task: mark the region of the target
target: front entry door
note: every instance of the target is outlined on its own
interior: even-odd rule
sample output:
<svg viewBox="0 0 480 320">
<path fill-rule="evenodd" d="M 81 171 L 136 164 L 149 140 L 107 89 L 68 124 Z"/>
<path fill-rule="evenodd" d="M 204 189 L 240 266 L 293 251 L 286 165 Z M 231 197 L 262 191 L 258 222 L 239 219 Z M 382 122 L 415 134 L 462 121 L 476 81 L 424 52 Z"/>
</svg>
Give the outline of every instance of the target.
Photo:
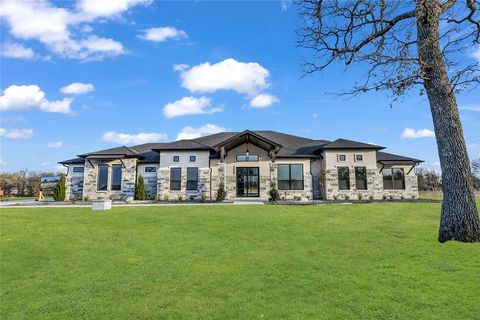
<svg viewBox="0 0 480 320">
<path fill-rule="evenodd" d="M 259 167 L 238 167 L 237 170 L 237 197 L 259 197 Z"/>
</svg>

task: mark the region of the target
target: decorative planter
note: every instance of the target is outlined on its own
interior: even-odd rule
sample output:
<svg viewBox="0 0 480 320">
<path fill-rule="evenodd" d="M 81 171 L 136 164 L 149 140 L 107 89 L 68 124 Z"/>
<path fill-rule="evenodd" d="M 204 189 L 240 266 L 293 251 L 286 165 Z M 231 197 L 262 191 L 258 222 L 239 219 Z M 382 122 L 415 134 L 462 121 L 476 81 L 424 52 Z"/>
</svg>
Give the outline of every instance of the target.
<svg viewBox="0 0 480 320">
<path fill-rule="evenodd" d="M 92 210 L 95 211 L 99 211 L 110 210 L 112 206 L 112 201 L 110 200 L 92 200 Z"/>
</svg>

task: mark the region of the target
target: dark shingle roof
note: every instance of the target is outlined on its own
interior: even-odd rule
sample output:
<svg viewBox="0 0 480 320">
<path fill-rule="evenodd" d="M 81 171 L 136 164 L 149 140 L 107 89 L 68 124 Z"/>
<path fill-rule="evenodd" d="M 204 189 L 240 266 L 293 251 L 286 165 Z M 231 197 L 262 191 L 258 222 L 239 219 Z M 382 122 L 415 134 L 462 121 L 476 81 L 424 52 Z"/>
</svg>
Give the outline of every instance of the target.
<svg viewBox="0 0 480 320">
<path fill-rule="evenodd" d="M 378 150 L 385 149 L 385 147 L 380 146 L 376 145 L 359 142 L 340 138 L 323 146 L 322 149 L 374 149 Z"/>
<path fill-rule="evenodd" d="M 108 149 L 92 152 L 79 155 L 79 157 L 100 156 L 111 156 L 116 155 L 114 156 L 120 155 L 128 157 L 141 157 L 140 152 L 137 151 L 133 148 L 125 146 L 120 146 L 122 147 L 119 147 Z"/>
<path fill-rule="evenodd" d="M 75 158 L 58 162 L 60 164 L 84 164 L 85 160 L 86 159 L 82 158 L 76 157 L 78 158 Z"/>
<path fill-rule="evenodd" d="M 384 152 L 377 151 L 377 161 L 380 162 L 414 162 L 419 163 L 424 162 L 423 160 L 402 156 Z"/>
</svg>

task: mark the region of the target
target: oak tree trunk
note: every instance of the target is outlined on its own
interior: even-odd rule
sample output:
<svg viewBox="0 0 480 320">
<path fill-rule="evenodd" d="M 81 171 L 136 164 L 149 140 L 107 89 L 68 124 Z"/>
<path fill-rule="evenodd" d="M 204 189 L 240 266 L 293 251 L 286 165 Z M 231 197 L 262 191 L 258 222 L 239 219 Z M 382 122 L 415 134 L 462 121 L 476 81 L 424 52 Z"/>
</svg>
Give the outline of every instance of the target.
<svg viewBox="0 0 480 320">
<path fill-rule="evenodd" d="M 444 60 L 441 52 L 439 40 L 439 18 L 441 10 L 438 0 L 417 0 L 416 9 L 417 35 L 417 46 L 425 89 L 428 97 L 432 115 L 442 173 L 442 183 L 444 197 L 442 205 L 441 220 L 438 240 L 442 243 L 451 240 L 466 242 L 480 242 L 480 229 L 479 218 L 475 200 L 472 176 L 455 96 L 452 90 L 452 85 L 448 77 Z"/>
</svg>

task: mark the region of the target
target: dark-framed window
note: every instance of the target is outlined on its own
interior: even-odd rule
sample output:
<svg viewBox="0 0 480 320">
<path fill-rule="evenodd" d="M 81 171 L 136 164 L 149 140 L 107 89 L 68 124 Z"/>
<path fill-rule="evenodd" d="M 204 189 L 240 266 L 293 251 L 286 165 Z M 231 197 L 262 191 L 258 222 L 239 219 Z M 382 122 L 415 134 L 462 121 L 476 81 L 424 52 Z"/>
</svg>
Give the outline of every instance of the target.
<svg viewBox="0 0 480 320">
<path fill-rule="evenodd" d="M 405 181 L 404 170 L 399 168 L 392 168 L 388 169 L 383 169 L 382 173 L 383 175 L 383 183 L 384 189 L 389 190 L 401 190 L 405 189 Z"/>
<path fill-rule="evenodd" d="M 236 157 L 236 161 L 239 162 L 255 162 L 259 161 L 259 155 L 257 154 L 249 154 L 248 156 L 245 154 L 237 154 Z"/>
<path fill-rule="evenodd" d="M 75 173 L 79 173 L 84 172 L 84 167 L 73 167 L 73 172 Z"/>
<path fill-rule="evenodd" d="M 98 167 L 98 173 L 97 186 L 97 190 L 102 191 L 107 191 L 108 187 L 108 169 L 109 171 L 108 165 L 104 164 L 99 164 Z"/>
<path fill-rule="evenodd" d="M 338 157 L 338 161 L 342 161 L 342 162 L 346 161 L 346 155 L 344 154 L 339 154 Z"/>
<path fill-rule="evenodd" d="M 196 162 L 196 156 L 190 156 L 190 162 Z"/>
<path fill-rule="evenodd" d="M 111 190 L 117 191 L 121 190 L 122 172 L 122 165 L 120 164 L 114 164 L 113 166 L 112 164 L 112 169 L 111 186 Z"/>
<path fill-rule="evenodd" d="M 355 157 L 356 161 L 360 161 L 359 162 L 363 161 L 363 155 L 361 154 L 356 154 Z"/>
<path fill-rule="evenodd" d="M 188 167 L 187 170 L 187 190 L 197 190 L 198 188 L 198 168 L 196 167 Z"/>
<path fill-rule="evenodd" d="M 145 168 L 145 172 L 147 173 L 156 172 L 157 168 L 154 166 L 148 166 L 146 167 Z"/>
<path fill-rule="evenodd" d="M 350 190 L 350 181 L 349 168 L 347 167 L 338 167 L 338 182 L 339 190 Z"/>
<path fill-rule="evenodd" d="M 278 186 L 278 190 L 304 190 L 304 183 L 303 164 L 279 164 L 277 172 Z"/>
<path fill-rule="evenodd" d="M 367 190 L 367 174 L 366 167 L 355 167 L 355 177 L 356 189 L 359 190 Z"/>
<path fill-rule="evenodd" d="M 181 168 L 171 168 L 170 171 L 170 190 L 181 190 Z"/>
<path fill-rule="evenodd" d="M 179 162 L 179 156 L 173 156 L 173 162 Z"/>
</svg>

